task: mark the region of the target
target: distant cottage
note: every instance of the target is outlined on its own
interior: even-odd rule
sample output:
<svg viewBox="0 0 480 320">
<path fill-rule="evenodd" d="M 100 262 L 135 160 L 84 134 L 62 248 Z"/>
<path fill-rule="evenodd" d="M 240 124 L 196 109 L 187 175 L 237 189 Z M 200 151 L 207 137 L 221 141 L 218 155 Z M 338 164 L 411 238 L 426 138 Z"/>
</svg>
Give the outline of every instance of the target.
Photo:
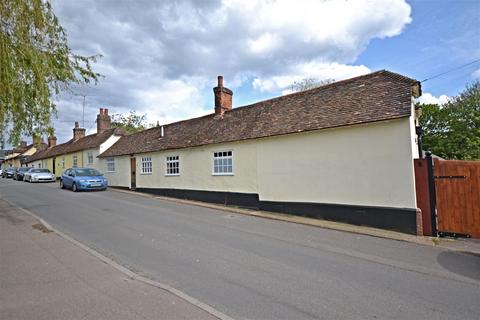
<svg viewBox="0 0 480 320">
<path fill-rule="evenodd" d="M 72 139 L 62 144 L 56 144 L 57 138 L 53 136 L 48 138 L 48 145 L 46 149 L 38 152 L 31 156 L 28 160 L 28 165 L 39 168 L 47 168 L 59 178 L 66 168 L 75 167 L 92 167 L 100 170 L 103 165 L 100 165 L 97 156 L 106 150 L 116 142 L 125 134 L 123 130 L 116 128 L 111 128 L 111 119 L 108 113 L 108 109 L 100 108 L 100 112 L 97 116 L 97 133 L 85 136 L 86 128 L 80 128 L 79 123 L 75 122 Z"/>
<path fill-rule="evenodd" d="M 366 75 L 329 84 L 318 88 L 291 94 L 241 107 L 232 108 L 233 92 L 223 86 L 223 77 L 218 77 L 218 85 L 214 89 L 215 112 L 206 116 L 173 123 L 122 136 L 113 131 L 96 134 L 102 137 L 95 137 L 95 150 L 87 146 L 76 149 L 85 151 L 94 150 L 100 159 L 96 166 L 105 173 L 110 185 L 167 196 L 249 207 L 390 229 L 411 233 L 416 232 L 416 203 L 413 160 L 419 156 L 415 129 L 417 122 L 413 99 L 422 93 L 418 81 L 384 70 Z M 58 158 L 72 153 L 72 147 L 65 147 L 67 151 L 44 151 Z M 101 150 L 105 143 L 110 146 Z"/>
</svg>

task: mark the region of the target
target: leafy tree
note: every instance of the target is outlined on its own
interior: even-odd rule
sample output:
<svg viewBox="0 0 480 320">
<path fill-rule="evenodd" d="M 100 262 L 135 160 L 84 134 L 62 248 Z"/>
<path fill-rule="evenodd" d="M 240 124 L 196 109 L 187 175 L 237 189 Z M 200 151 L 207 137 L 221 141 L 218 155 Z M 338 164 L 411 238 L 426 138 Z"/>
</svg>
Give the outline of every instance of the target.
<svg viewBox="0 0 480 320">
<path fill-rule="evenodd" d="M 465 90 L 444 105 L 438 105 L 434 104 L 422 105 L 422 115 L 420 119 L 420 123 L 424 129 L 423 142 L 423 149 L 431 151 L 435 154 L 448 159 L 471 160 L 480 159 L 480 82 L 478 81 L 470 85 L 468 85 Z"/>
<path fill-rule="evenodd" d="M 142 115 L 138 115 L 135 111 L 131 110 L 128 114 L 116 114 L 112 115 L 112 127 L 122 128 L 128 132 L 128 133 L 132 133 L 141 131 L 146 129 L 146 114 Z"/>
<path fill-rule="evenodd" d="M 304 79 L 297 81 L 296 81 L 291 85 L 290 89 L 294 92 L 298 92 L 307 90 L 315 88 L 331 83 L 335 81 L 334 79 L 330 79 L 320 80 L 313 78 L 304 78 Z"/>
<path fill-rule="evenodd" d="M 10 143 L 17 144 L 21 135 L 44 134 L 51 121 L 51 117 L 56 115 L 56 108 L 53 98 L 62 91 L 68 89 L 72 84 L 96 82 L 100 75 L 92 70 L 92 65 L 99 56 L 84 57 L 73 53 L 67 44 L 67 36 L 54 13 L 49 0 L 1 0 L 0 5 L 0 135 L 8 134 Z"/>
</svg>

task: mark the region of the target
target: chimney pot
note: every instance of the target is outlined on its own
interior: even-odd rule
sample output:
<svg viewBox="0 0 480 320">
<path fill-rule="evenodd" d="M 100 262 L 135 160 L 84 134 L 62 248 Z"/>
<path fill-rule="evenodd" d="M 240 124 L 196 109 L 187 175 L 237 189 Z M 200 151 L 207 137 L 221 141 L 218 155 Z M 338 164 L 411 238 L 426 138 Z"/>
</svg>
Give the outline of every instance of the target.
<svg viewBox="0 0 480 320">
<path fill-rule="evenodd" d="M 52 148 L 52 147 L 56 146 L 57 139 L 56 136 L 49 136 L 48 139 L 48 148 Z"/>
<path fill-rule="evenodd" d="M 76 141 L 84 137 L 85 137 L 86 128 L 80 128 L 78 122 L 75 122 L 75 126 L 73 130 L 73 140 Z"/>
<path fill-rule="evenodd" d="M 108 109 L 106 108 L 100 108 L 100 111 L 98 115 L 97 116 L 97 134 L 100 133 L 101 133 L 111 128 L 111 119 L 109 115 L 108 114 Z"/>
<path fill-rule="evenodd" d="M 231 111 L 232 109 L 232 100 L 233 92 L 229 89 L 225 87 L 223 87 L 223 76 L 218 76 L 218 86 L 214 88 L 213 88 L 215 100 L 215 113 L 218 117 L 218 115 L 222 115 L 227 111 Z"/>
</svg>

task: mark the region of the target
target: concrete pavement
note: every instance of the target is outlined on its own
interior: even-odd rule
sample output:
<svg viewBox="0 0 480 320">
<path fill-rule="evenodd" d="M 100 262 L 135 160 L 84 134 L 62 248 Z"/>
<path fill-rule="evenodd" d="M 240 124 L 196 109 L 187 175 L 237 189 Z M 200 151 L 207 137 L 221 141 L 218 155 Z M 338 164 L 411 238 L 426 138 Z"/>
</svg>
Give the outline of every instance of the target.
<svg viewBox="0 0 480 320">
<path fill-rule="evenodd" d="M 0 319 L 43 319 L 47 320 L 60 319 L 203 319 L 217 319 L 217 318 L 180 298 L 165 291 L 127 276 L 56 234 L 32 217 L 0 200 Z"/>
</svg>

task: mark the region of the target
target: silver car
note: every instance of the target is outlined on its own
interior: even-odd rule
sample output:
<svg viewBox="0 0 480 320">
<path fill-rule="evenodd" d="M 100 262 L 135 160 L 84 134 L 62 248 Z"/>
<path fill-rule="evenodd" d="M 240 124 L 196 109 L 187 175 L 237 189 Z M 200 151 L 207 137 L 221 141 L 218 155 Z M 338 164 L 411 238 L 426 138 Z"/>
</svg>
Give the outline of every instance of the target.
<svg viewBox="0 0 480 320">
<path fill-rule="evenodd" d="M 29 182 L 55 182 L 56 180 L 55 175 L 51 173 L 48 169 L 34 168 L 32 168 L 24 174 L 24 181 Z"/>
</svg>

